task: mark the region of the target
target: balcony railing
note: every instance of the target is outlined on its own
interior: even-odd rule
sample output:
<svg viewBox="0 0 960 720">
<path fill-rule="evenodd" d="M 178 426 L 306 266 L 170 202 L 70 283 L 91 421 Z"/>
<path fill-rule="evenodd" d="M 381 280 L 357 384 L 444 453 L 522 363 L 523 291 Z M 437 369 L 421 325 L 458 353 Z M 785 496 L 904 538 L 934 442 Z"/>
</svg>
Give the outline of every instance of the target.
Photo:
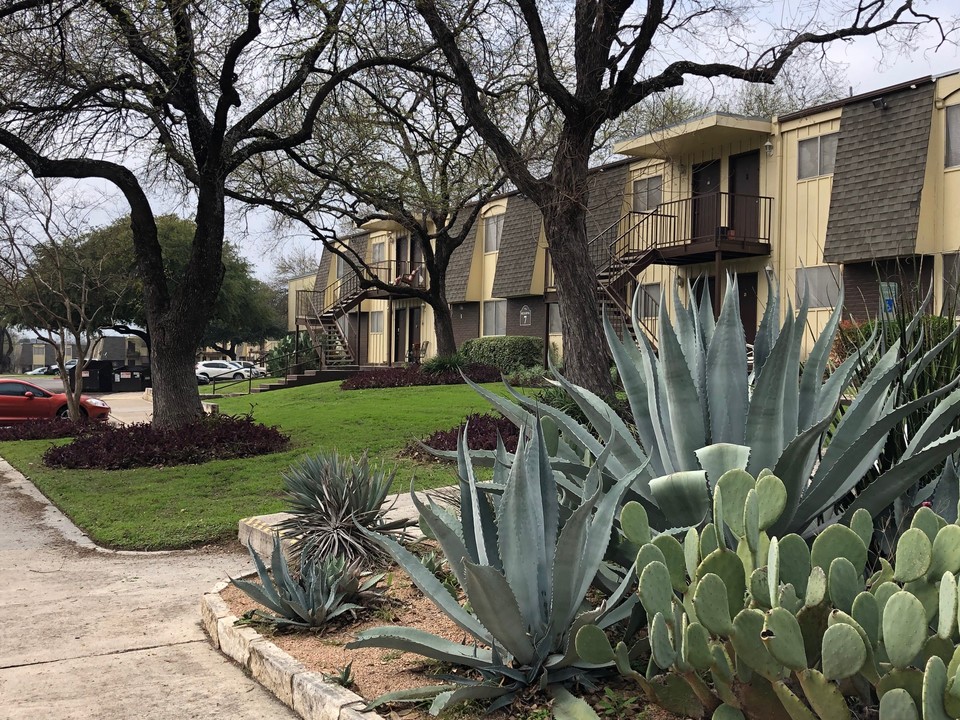
<svg viewBox="0 0 960 720">
<path fill-rule="evenodd" d="M 350 272 L 321 290 L 297 290 L 296 311 L 298 320 L 316 319 L 322 314 L 350 301 L 363 289 L 360 278 L 356 273 Z M 425 288 L 427 284 L 426 269 L 423 262 L 392 261 L 371 265 L 366 268 L 365 277 L 370 278 L 375 277 L 390 285 L 401 287 Z M 374 292 L 390 294 L 389 292 L 374 288 Z"/>
</svg>

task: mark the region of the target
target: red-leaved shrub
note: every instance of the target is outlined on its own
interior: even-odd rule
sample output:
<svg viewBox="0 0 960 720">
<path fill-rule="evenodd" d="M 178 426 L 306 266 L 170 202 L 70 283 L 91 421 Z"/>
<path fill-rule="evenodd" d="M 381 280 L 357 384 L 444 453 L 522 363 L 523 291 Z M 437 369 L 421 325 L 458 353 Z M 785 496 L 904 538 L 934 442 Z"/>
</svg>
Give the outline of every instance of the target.
<svg viewBox="0 0 960 720">
<path fill-rule="evenodd" d="M 438 373 L 423 373 L 418 365 L 401 367 L 387 367 L 359 372 L 341 383 L 341 389 L 346 390 L 404 387 L 459 384 L 464 381 L 459 372 L 449 371 Z M 481 364 L 468 364 L 461 369 L 471 381 L 478 383 L 500 382 L 501 372 L 494 366 Z"/>
<path fill-rule="evenodd" d="M 289 437 L 276 428 L 253 422 L 250 416 L 238 417 L 215 415 L 201 418 L 191 424 L 177 428 L 159 429 L 145 423 L 109 427 L 99 432 L 83 434 L 68 444 L 48 449 L 43 456 L 45 464 L 52 467 L 73 468 L 121 469 L 203 463 L 212 460 L 254 456 L 280 451 L 289 445 Z"/>
<path fill-rule="evenodd" d="M 422 440 L 423 444 L 435 450 L 456 451 L 458 440 L 464 424 L 468 424 L 467 435 L 467 442 L 470 450 L 496 450 L 498 431 L 508 452 L 515 452 L 519 437 L 520 429 L 509 420 L 498 414 L 471 414 L 459 425 L 448 430 L 439 430 Z M 418 458 L 431 456 L 417 443 L 410 443 L 401 454 Z"/>
<path fill-rule="evenodd" d="M 0 441 L 54 439 L 77 436 L 84 433 L 95 433 L 108 428 L 106 423 L 82 421 L 78 422 L 56 418 L 30 420 L 18 423 L 5 427 L 0 427 Z"/>
</svg>

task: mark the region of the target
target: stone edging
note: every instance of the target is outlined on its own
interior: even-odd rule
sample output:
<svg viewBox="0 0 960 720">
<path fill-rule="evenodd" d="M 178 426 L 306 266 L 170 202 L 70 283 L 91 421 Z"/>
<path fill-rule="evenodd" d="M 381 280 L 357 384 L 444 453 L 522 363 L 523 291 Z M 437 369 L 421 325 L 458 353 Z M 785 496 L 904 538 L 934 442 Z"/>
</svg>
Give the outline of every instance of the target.
<svg viewBox="0 0 960 720">
<path fill-rule="evenodd" d="M 223 581 L 203 595 L 201 601 L 201 623 L 214 647 L 241 665 L 258 682 L 305 720 L 385 720 L 380 714 L 360 711 L 367 701 L 354 692 L 335 684 L 326 682 L 321 674 L 310 670 L 250 627 L 240 627 L 233 625 L 237 620 L 219 594 L 230 583 Z"/>
</svg>

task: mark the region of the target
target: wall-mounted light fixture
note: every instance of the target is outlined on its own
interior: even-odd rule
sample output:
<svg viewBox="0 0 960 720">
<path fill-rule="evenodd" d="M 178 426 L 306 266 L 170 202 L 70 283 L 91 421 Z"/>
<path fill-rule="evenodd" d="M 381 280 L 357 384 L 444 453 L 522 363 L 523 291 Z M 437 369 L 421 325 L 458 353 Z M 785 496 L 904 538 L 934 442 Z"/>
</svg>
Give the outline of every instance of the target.
<svg viewBox="0 0 960 720">
<path fill-rule="evenodd" d="M 774 143 L 769 139 L 764 143 L 763 147 L 768 157 L 772 156 L 774 149 Z"/>
<path fill-rule="evenodd" d="M 872 100 L 872 104 L 875 109 L 882 110 L 888 109 L 888 105 L 884 97 L 879 97 Z"/>
</svg>

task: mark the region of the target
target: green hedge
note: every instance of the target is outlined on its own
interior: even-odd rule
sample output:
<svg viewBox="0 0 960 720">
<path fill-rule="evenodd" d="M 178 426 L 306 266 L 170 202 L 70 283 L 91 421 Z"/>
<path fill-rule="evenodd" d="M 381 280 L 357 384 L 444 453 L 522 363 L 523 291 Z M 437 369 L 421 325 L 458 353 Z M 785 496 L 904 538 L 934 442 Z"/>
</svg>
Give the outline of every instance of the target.
<svg viewBox="0 0 960 720">
<path fill-rule="evenodd" d="M 544 348 L 543 339 L 539 337 L 527 336 L 498 336 L 472 339 L 464 342 L 459 351 L 467 363 L 480 363 L 492 365 L 505 373 L 512 373 L 542 364 Z"/>
</svg>

